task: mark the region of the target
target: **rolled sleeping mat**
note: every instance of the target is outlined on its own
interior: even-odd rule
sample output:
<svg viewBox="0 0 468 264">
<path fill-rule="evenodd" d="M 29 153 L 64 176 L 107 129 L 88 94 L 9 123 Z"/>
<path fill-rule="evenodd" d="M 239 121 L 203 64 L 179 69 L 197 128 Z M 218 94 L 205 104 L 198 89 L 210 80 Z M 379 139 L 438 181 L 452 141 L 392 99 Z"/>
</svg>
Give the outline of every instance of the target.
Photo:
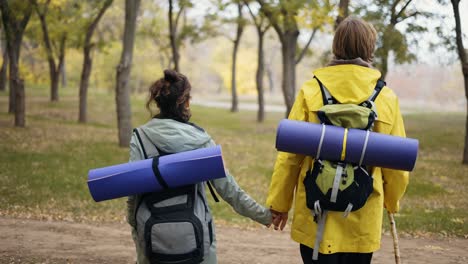
<svg viewBox="0 0 468 264">
<path fill-rule="evenodd" d="M 155 192 L 163 190 L 167 188 L 173 188 L 201 182 L 226 176 L 220 146 L 204 148 L 163 156 L 96 169 L 90 170 L 88 174 L 88 187 L 93 198 L 96 202 L 149 192 Z"/>
<path fill-rule="evenodd" d="M 276 141 L 276 148 L 280 151 L 306 155 L 316 158 L 318 153 L 323 160 L 339 161 L 343 161 L 351 163 L 393 169 L 409 171 L 413 170 L 417 159 L 419 142 L 415 139 L 394 136 L 357 129 L 347 129 L 340 127 L 285 119 L 281 121 L 277 130 Z"/>
</svg>

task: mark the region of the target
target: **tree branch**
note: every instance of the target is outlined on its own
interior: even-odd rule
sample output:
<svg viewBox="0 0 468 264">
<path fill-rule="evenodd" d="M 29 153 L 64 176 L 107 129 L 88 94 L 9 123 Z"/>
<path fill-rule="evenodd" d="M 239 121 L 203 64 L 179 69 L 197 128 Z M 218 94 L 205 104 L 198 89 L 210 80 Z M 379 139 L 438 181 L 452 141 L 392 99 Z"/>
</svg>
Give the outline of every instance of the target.
<svg viewBox="0 0 468 264">
<path fill-rule="evenodd" d="M 390 22 L 392 25 L 396 25 L 397 21 L 396 20 L 397 16 L 396 18 L 396 7 L 400 1 L 401 0 L 394 0 L 393 4 L 392 2 L 390 17 Z"/>
<path fill-rule="evenodd" d="M 412 1 L 413 0 L 408 0 L 408 2 L 406 2 L 406 3 L 401 9 L 396 16 L 396 19 L 398 19 L 403 13 Z"/>
<path fill-rule="evenodd" d="M 279 23 L 277 20 L 273 15 L 273 14 L 269 9 L 268 11 L 269 6 L 262 0 L 258 0 L 258 4 L 259 3 L 261 7 L 260 10 L 269 20 L 271 24 L 277 33 L 281 41 L 282 41 L 284 34 L 284 33 L 280 26 L 279 27 Z"/>
<path fill-rule="evenodd" d="M 306 53 L 316 33 L 318 29 L 318 27 L 314 28 L 312 33 L 306 45 L 301 52 L 299 56 L 295 61 L 295 64 L 297 64 L 302 60 Z"/>
<path fill-rule="evenodd" d="M 181 16 L 181 15 L 183 12 L 185 7 L 183 6 L 181 7 L 180 8 L 176 16 L 175 23 L 174 28 L 175 26 L 175 31 L 177 31 L 178 23 L 179 25 L 179 20 Z"/>
<path fill-rule="evenodd" d="M 25 29 L 27 25 L 32 14 L 32 7 L 29 5 L 25 11 L 23 18 L 20 23 L 19 25 L 22 32 L 24 32 Z"/>
<path fill-rule="evenodd" d="M 407 16 L 403 17 L 398 18 L 400 19 L 397 18 L 397 23 L 399 23 L 411 17 L 415 17 L 415 16 L 423 14 L 424 13 L 418 12 L 420 11 L 416 11 L 412 13 Z"/>
<path fill-rule="evenodd" d="M 88 25 L 87 31 L 85 37 L 85 45 L 90 43 L 92 36 L 97 25 L 104 14 L 108 7 L 112 4 L 113 0 L 106 0 L 103 5 L 99 11 L 97 15 L 89 26 Z"/>
<path fill-rule="evenodd" d="M 468 63 L 467 59 L 467 55 L 464 48 L 462 36 L 462 32 L 461 25 L 459 9 L 459 1 L 455 0 L 451 0 L 453 8 L 455 21 L 456 40 L 458 55 L 459 55 L 462 66 L 464 66 Z"/>
<path fill-rule="evenodd" d="M 257 16 L 255 16 L 255 15 L 251 9 L 249 3 L 248 5 L 248 1 L 244 0 L 243 3 L 244 1 L 245 6 L 247 6 L 249 12 L 252 18 L 257 29 L 260 31 L 261 27 L 261 22 L 260 24 L 257 20 Z"/>
</svg>

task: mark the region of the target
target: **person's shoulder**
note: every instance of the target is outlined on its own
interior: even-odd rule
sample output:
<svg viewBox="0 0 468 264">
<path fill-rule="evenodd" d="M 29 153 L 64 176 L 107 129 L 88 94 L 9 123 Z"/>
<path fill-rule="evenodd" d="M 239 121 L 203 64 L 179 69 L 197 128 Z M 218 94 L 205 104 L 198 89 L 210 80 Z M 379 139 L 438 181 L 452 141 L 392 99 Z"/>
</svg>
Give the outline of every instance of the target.
<svg viewBox="0 0 468 264">
<path fill-rule="evenodd" d="M 188 125 L 190 125 L 201 132 L 206 132 L 202 127 L 192 122 L 187 122 Z"/>
<path fill-rule="evenodd" d="M 378 98 L 380 98 L 385 101 L 393 103 L 398 100 L 398 98 L 396 94 L 391 88 L 386 85 L 385 85 L 381 91 Z"/>
<path fill-rule="evenodd" d="M 303 98 L 304 102 L 310 110 L 317 109 L 322 106 L 320 105 L 322 101 L 323 100 L 319 99 L 322 95 L 321 94 L 320 87 L 316 79 L 312 78 L 303 83 L 299 92 Z"/>
<path fill-rule="evenodd" d="M 315 78 L 311 78 L 303 83 L 301 87 L 301 92 L 305 94 L 303 95 L 307 95 L 314 96 L 320 93 L 320 87 L 317 80 Z"/>
<path fill-rule="evenodd" d="M 391 124 L 393 121 L 395 117 L 395 113 L 399 112 L 398 111 L 399 104 L 398 103 L 398 97 L 394 91 L 389 87 L 388 86 L 384 86 L 384 88 L 383 88 L 378 96 L 375 101 L 377 108 L 379 119 L 380 121 Z"/>
</svg>

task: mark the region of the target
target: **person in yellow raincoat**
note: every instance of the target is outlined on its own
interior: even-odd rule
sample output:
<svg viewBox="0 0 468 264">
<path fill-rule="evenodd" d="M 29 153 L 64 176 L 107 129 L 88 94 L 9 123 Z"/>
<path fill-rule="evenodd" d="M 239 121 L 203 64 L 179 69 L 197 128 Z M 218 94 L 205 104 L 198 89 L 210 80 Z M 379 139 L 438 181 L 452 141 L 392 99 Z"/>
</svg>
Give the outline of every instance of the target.
<svg viewBox="0 0 468 264">
<path fill-rule="evenodd" d="M 301 255 L 304 263 L 370 263 L 374 252 L 380 248 L 382 220 L 384 206 L 391 214 L 399 211 L 399 201 L 402 197 L 408 183 L 408 172 L 376 167 L 372 168 L 373 180 L 373 192 L 364 206 L 355 212 L 351 212 L 347 218 L 342 217 L 343 212 L 329 212 L 317 262 L 312 260 L 312 254 L 317 228 L 310 209 L 306 207 L 305 190 L 303 182 L 306 173 L 313 165 L 313 157 L 303 155 L 279 152 L 276 160 L 266 205 L 273 211 L 275 228 L 284 228 L 294 199 L 294 213 L 291 230 L 291 238 L 300 244 Z M 351 103 L 358 104 L 366 100 L 372 93 L 381 73 L 371 66 L 377 34 L 372 25 L 358 18 L 350 17 L 341 22 L 336 31 L 333 42 L 334 59 L 325 67 L 313 72 L 339 103 Z M 375 102 L 378 115 L 374 128 L 376 132 L 404 137 L 405 131 L 397 96 L 390 88 L 384 87 Z M 323 106 L 322 94 L 318 82 L 312 77 L 303 85 L 290 112 L 289 119 L 318 123 L 317 110 Z"/>
</svg>

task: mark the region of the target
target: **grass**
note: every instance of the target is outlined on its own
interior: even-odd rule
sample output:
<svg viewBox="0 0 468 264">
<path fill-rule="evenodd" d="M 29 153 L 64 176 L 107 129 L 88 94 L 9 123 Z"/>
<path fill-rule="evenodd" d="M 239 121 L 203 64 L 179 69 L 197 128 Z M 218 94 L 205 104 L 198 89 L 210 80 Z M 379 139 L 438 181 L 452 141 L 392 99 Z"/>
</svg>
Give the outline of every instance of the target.
<svg viewBox="0 0 468 264">
<path fill-rule="evenodd" d="M 48 89 L 27 89 L 27 128 L 13 128 L 13 115 L 6 114 L 8 98 L 7 93 L 0 93 L 0 215 L 88 222 L 123 222 L 125 214 L 125 198 L 95 204 L 89 195 L 86 184 L 87 173 L 89 169 L 127 162 L 129 149 L 118 148 L 114 99 L 110 93 L 90 91 L 88 106 L 89 124 L 77 124 L 78 104 L 75 90 L 67 89 L 61 91 L 60 103 L 48 102 Z M 413 234 L 434 234 L 468 237 L 468 202 L 465 197 L 468 186 L 468 166 L 461 165 L 465 116 L 461 114 L 431 114 L 405 115 L 408 136 L 420 139 L 420 153 L 415 171 L 411 174 L 410 183 L 401 205 L 401 212 L 396 215 L 399 230 Z M 256 113 L 250 112 L 230 113 L 224 110 L 192 106 L 193 121 L 206 129 L 223 149 L 223 155 L 228 167 L 242 188 L 261 203 L 265 201 L 276 153 L 274 146 L 276 126 L 283 115 L 268 113 L 266 123 L 260 124 L 255 123 Z M 225 202 L 215 203 L 210 201 L 216 218 L 234 224 L 244 225 L 252 222 L 237 215 Z M 144 99 L 140 96 L 132 98 L 133 122 L 134 126 L 145 123 L 150 116 L 143 107 Z"/>
</svg>

